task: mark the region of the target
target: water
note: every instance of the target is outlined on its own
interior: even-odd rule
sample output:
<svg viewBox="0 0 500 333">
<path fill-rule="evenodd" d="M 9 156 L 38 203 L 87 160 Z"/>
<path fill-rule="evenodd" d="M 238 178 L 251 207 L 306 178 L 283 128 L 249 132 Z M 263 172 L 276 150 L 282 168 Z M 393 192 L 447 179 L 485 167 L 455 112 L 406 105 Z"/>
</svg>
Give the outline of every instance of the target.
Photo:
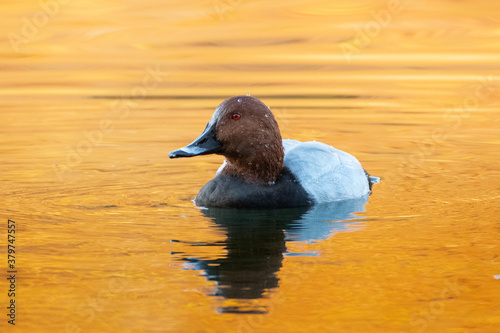
<svg viewBox="0 0 500 333">
<path fill-rule="evenodd" d="M 489 2 L 411 1 L 376 24 L 388 6 L 385 1 L 326 2 L 296 1 L 282 3 L 230 1 L 106 3 L 74 0 L 52 7 L 51 16 L 44 22 L 40 3 L 29 1 L 2 4 L 1 126 L 0 167 L 2 218 L 16 220 L 17 310 L 16 327 L 18 331 L 161 332 L 360 332 L 496 332 L 500 330 L 499 234 L 500 180 L 499 148 L 500 64 L 498 4 Z M 246 93 L 261 99 L 277 117 L 284 138 L 322 141 L 355 155 L 371 175 L 381 177 L 366 205 L 358 203 L 274 212 L 206 210 L 195 207 L 192 201 L 203 184 L 213 177 L 223 158 L 215 156 L 168 160 L 167 153 L 192 141 L 203 129 L 216 106 L 228 96 Z M 5 309 L 8 303 L 6 278 L 1 278 L 1 301 Z M 2 315 L 2 331 L 10 326 Z M 38 26 L 30 30 L 25 20 Z M 6 250 L 7 235 L 0 245 Z"/>
</svg>

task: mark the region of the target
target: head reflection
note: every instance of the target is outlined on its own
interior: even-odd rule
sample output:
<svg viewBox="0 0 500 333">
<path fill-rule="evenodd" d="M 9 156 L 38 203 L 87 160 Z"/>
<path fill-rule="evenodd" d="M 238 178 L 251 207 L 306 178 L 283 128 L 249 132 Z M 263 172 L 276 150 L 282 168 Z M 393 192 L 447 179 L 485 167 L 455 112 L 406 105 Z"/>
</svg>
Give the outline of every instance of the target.
<svg viewBox="0 0 500 333">
<path fill-rule="evenodd" d="M 201 259 L 196 259 L 191 256 L 182 258 L 194 269 L 204 271 L 208 280 L 217 282 L 217 290 L 213 293 L 226 299 L 245 300 L 262 298 L 263 294 L 279 286 L 278 272 L 282 266 L 283 258 L 287 253 L 286 241 L 317 241 L 328 238 L 335 233 L 352 229 L 356 223 L 353 219 L 352 213 L 363 211 L 367 198 L 363 198 L 354 200 L 342 201 L 307 208 L 270 210 L 244 210 L 211 208 L 202 211 L 204 215 L 212 219 L 216 226 L 223 229 L 227 237 L 223 244 L 227 253 L 224 258 L 211 260 Z M 246 308 L 234 306 L 220 308 L 221 312 L 256 313 L 262 313 L 267 311 L 261 308 Z"/>
</svg>

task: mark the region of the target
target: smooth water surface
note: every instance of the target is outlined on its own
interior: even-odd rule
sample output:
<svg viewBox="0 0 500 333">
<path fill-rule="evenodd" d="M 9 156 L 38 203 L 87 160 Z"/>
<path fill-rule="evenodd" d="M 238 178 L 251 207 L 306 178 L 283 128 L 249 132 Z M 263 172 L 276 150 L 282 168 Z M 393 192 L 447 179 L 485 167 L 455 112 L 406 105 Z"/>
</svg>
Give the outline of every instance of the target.
<svg viewBox="0 0 500 333">
<path fill-rule="evenodd" d="M 402 1 L 399 7 L 392 1 L 154 1 L 24 1 L 1 3 L 0 149 L 1 249 L 7 254 L 7 219 L 16 221 L 17 308 L 16 331 L 30 332 L 500 332 L 500 42 L 500 3 L 488 1 Z M 355 155 L 369 173 L 382 178 L 367 201 L 341 202 L 312 208 L 275 211 L 204 210 L 191 202 L 201 187 L 212 178 L 223 160 L 219 155 L 169 161 L 167 153 L 192 141 L 204 128 L 217 104 L 235 94 L 251 94 L 269 105 L 279 122 L 283 138 L 320 141 Z M 0 291 L 2 333 L 15 329 L 7 323 L 6 254 L 2 260 Z"/>
</svg>

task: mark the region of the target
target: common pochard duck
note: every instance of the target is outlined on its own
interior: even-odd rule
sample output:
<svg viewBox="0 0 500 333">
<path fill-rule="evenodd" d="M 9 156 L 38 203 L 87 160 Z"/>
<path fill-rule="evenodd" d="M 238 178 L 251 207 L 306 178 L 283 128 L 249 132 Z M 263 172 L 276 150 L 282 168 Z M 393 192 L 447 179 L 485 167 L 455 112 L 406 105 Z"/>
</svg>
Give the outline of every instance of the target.
<svg viewBox="0 0 500 333">
<path fill-rule="evenodd" d="M 307 206 L 323 203 L 364 197 L 370 193 L 372 183 L 370 177 L 355 157 L 323 143 L 315 142 L 301 142 L 293 140 L 282 140 L 277 121 L 268 107 L 258 99 L 247 95 L 230 97 L 219 105 L 201 135 L 187 146 L 169 153 L 170 158 L 190 157 L 209 154 L 223 155 L 225 160 L 213 179 L 203 186 L 195 199 L 195 205 L 206 207 L 262 209 L 289 208 Z"/>
</svg>

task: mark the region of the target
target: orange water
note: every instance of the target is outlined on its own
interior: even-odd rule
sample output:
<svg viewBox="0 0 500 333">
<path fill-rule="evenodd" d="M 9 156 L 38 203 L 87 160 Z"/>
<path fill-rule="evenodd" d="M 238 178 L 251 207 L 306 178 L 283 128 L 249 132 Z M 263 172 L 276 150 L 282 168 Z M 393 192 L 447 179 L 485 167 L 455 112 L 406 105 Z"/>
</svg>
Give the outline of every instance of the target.
<svg viewBox="0 0 500 333">
<path fill-rule="evenodd" d="M 16 220 L 17 309 L 16 330 L 24 332 L 500 332 L 500 116 L 500 3 L 488 1 L 402 1 L 400 8 L 385 1 L 155 1 L 40 1 L 27 0 L 1 4 L 0 74 L 1 145 L 0 184 L 2 232 L 1 332 L 14 329 L 7 322 L 7 219 Z M 321 218 L 299 209 L 281 212 L 219 212 L 200 210 L 191 201 L 203 184 L 211 178 L 222 161 L 219 155 L 169 161 L 167 153 L 190 142 L 200 133 L 217 105 L 226 97 L 248 93 L 263 100 L 276 115 L 284 138 L 322 141 L 355 155 L 372 175 L 382 177 L 365 207 L 350 215 Z M 303 235 L 310 229 L 296 221 L 305 216 L 328 232 L 324 237 Z"/>
</svg>

